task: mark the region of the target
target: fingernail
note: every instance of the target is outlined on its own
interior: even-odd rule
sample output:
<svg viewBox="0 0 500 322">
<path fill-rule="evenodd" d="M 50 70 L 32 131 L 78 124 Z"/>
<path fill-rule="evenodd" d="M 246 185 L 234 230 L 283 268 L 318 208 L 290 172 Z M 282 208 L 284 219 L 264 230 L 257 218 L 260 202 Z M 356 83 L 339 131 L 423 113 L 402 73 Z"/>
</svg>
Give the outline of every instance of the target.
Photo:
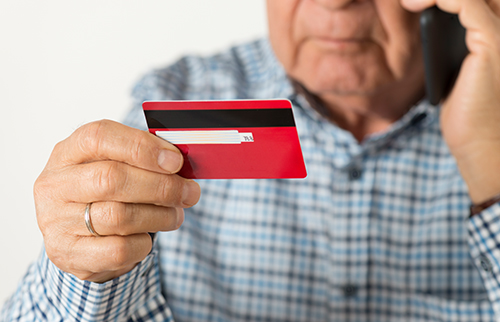
<svg viewBox="0 0 500 322">
<path fill-rule="evenodd" d="M 171 173 L 174 173 L 178 171 L 181 167 L 183 160 L 183 159 L 181 154 L 177 152 L 165 149 L 161 150 L 158 156 L 158 165 L 165 170 Z"/>
<path fill-rule="evenodd" d="M 182 201 L 184 205 L 189 207 L 192 206 L 197 203 L 198 200 L 200 195 L 200 190 L 199 185 L 195 182 L 191 180 L 189 180 L 184 184 L 182 196 Z"/>
</svg>

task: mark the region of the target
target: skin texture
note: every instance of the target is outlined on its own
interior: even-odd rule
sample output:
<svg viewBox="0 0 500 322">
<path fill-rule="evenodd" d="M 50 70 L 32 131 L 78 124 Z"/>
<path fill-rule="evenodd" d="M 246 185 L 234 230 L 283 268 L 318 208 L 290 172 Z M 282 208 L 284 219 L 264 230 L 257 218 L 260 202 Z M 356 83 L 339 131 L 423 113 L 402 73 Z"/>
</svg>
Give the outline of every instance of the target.
<svg viewBox="0 0 500 322">
<path fill-rule="evenodd" d="M 398 0 L 267 0 L 270 39 L 277 56 L 290 76 L 302 83 L 308 90 L 317 95 L 329 107 L 331 119 L 340 126 L 352 132 L 360 142 L 368 134 L 383 130 L 405 113 L 411 105 L 423 96 L 424 86 L 423 61 L 421 54 L 419 31 L 419 14 L 411 13 L 401 7 Z"/>
<path fill-rule="evenodd" d="M 441 127 L 446 141 L 468 186 L 472 202 L 480 202 L 500 192 L 500 47 L 500 0 L 268 0 L 270 38 L 278 58 L 288 73 L 304 85 L 323 102 L 330 112 L 330 120 L 348 130 L 360 141 L 372 133 L 385 130 L 423 96 L 424 80 L 418 25 L 418 11 L 436 4 L 446 11 L 459 14 L 461 22 L 467 28 L 467 43 L 470 53 L 466 59 L 453 90 L 443 105 L 441 113 Z M 200 188 L 196 183 L 176 175 L 182 164 L 182 156 L 174 146 L 146 132 L 139 131 L 114 122 L 104 120 L 84 125 L 56 146 L 45 168 L 35 183 L 34 192 L 38 224 L 43 235 L 46 251 L 52 262 L 62 270 L 88 281 L 104 282 L 128 272 L 150 252 L 152 244 L 149 232 L 176 230 L 184 220 L 183 209 L 194 205 L 200 197 Z M 91 213 L 93 226 L 101 237 L 91 235 L 84 224 L 83 216 L 87 203 L 92 203 Z"/>
<path fill-rule="evenodd" d="M 449 97 L 443 103 L 441 114 L 441 127 L 445 139 L 456 160 L 463 177 L 469 188 L 469 193 L 473 202 L 479 203 L 492 197 L 500 192 L 500 82 L 500 1 L 496 0 L 404 0 L 403 5 L 408 9 L 418 11 L 430 6 L 436 5 L 445 11 L 458 14 L 461 22 L 467 30 L 466 41 L 470 53 L 466 58 L 463 64 L 457 81 Z"/>
<path fill-rule="evenodd" d="M 330 119 L 341 127 L 349 131 L 360 141 L 368 135 L 386 129 L 423 96 L 424 79 L 418 25 L 418 12 L 436 4 L 444 11 L 458 14 L 461 22 L 467 30 L 467 45 L 470 53 L 465 60 L 453 91 L 443 104 L 441 112 L 441 127 L 446 141 L 468 186 L 472 201 L 478 203 L 500 193 L 500 136 L 500 18 L 500 0 L 267 0 L 271 42 L 278 58 L 282 63 L 288 74 L 299 81 L 322 101 L 330 112 Z"/>
<path fill-rule="evenodd" d="M 43 235 L 46 251 L 53 264 L 83 280 L 102 282 L 115 278 L 129 271 L 147 256 L 153 246 L 149 232 L 167 231 L 179 228 L 184 218 L 183 208 L 193 206 L 199 200 L 200 192 L 198 184 L 191 180 L 186 180 L 175 174 L 182 167 L 182 155 L 174 146 L 149 133 L 130 128 L 115 122 L 105 120 L 84 125 L 73 133 L 70 137 L 56 145 L 45 168 L 35 183 L 34 192 L 38 223 Z M 102 237 L 92 236 L 84 224 L 83 215 L 88 203 L 92 203 L 91 216 L 93 227 Z"/>
</svg>

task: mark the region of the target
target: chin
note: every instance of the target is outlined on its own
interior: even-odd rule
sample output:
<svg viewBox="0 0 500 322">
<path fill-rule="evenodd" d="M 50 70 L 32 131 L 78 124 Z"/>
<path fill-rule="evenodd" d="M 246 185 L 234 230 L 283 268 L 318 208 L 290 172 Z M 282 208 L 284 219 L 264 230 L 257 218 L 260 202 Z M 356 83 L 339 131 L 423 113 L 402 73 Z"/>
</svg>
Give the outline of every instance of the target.
<svg viewBox="0 0 500 322">
<path fill-rule="evenodd" d="M 375 78 L 373 75 L 359 73 L 355 74 L 348 73 L 350 74 L 336 73 L 335 71 L 325 76 L 325 71 L 320 71 L 316 77 L 310 77 L 313 75 L 308 75 L 296 79 L 300 82 L 311 92 L 317 95 L 323 95 L 327 94 L 341 96 L 371 96 L 385 88 L 391 81 L 388 76 L 384 78 L 382 74 L 378 74 Z"/>
<path fill-rule="evenodd" d="M 302 59 L 289 74 L 303 84 L 308 90 L 317 95 L 328 94 L 332 94 L 346 96 L 373 95 L 384 88 L 392 82 L 394 82 L 394 78 L 388 69 L 386 64 L 381 62 L 373 57 L 359 57 L 333 56 L 321 59 L 313 57 L 309 59 Z"/>
</svg>

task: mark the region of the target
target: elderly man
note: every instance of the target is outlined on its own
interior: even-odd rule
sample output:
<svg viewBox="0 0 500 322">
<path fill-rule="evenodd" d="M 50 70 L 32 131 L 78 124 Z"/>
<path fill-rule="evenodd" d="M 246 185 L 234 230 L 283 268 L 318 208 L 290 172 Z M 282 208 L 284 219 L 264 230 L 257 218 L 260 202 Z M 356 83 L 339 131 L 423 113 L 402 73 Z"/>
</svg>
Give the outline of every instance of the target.
<svg viewBox="0 0 500 322">
<path fill-rule="evenodd" d="M 134 89 L 135 105 L 124 125 L 106 121 L 85 125 L 57 146 L 34 188 L 37 214 L 46 249 L 3 310 L 2 316 L 5 321 L 164 321 L 476 321 L 500 321 L 500 95 L 500 0 L 267 0 L 270 38 L 242 45 L 212 57 L 186 57 L 170 67 L 149 73 Z M 140 106 L 144 100 L 197 100 L 240 98 L 289 98 L 292 102 L 309 176 L 303 180 L 207 180 L 196 183 L 176 175 L 182 164 L 182 156 L 175 147 L 144 131 L 145 125 Z M 424 80 L 418 20 L 420 10 L 436 4 L 447 12 L 458 13 L 467 33 L 468 54 L 453 91 L 441 107 L 433 107 L 424 100 Z M 85 226 L 84 215 L 91 217 L 93 226 Z M 477 205 L 470 216 L 470 205 Z"/>
</svg>

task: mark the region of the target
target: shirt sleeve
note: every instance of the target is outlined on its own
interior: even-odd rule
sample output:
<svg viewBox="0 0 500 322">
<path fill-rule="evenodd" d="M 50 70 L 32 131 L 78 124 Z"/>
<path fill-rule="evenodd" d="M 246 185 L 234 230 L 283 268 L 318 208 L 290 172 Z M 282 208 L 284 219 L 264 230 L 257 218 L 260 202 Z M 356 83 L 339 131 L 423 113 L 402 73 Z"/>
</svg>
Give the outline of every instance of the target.
<svg viewBox="0 0 500 322">
<path fill-rule="evenodd" d="M 471 249 L 471 256 L 474 263 L 477 267 L 482 277 L 483 281 L 497 318 L 500 317 L 500 204 L 496 204 L 469 219 L 467 225 L 470 237 L 469 242 Z"/>
<path fill-rule="evenodd" d="M 0 315 L 0 321 L 145 321 L 173 321 L 172 315 L 161 293 L 160 275 L 158 261 L 156 241 L 152 252 L 130 272 L 110 281 L 100 284 L 80 280 L 74 276 L 58 269 L 48 258 L 44 250 L 37 262 L 31 265 L 16 292 L 5 304 Z"/>
<path fill-rule="evenodd" d="M 161 293 L 160 270 L 158 260 L 158 248 L 156 240 L 152 252 L 130 272 L 116 279 L 101 284 L 82 281 L 72 275 L 59 270 L 48 258 L 44 250 L 36 263 L 30 266 L 29 270 L 23 279 L 16 292 L 4 305 L 0 315 L 0 321 L 140 321 L 173 321 L 171 311 Z M 142 111 L 142 102 L 146 100 L 178 99 L 182 98 L 184 83 L 187 68 L 185 60 L 181 59 L 178 63 L 163 69 L 153 71 L 142 77 L 133 89 L 132 94 L 133 104 L 123 123 L 143 130 L 147 129 L 144 115 Z"/>
</svg>

